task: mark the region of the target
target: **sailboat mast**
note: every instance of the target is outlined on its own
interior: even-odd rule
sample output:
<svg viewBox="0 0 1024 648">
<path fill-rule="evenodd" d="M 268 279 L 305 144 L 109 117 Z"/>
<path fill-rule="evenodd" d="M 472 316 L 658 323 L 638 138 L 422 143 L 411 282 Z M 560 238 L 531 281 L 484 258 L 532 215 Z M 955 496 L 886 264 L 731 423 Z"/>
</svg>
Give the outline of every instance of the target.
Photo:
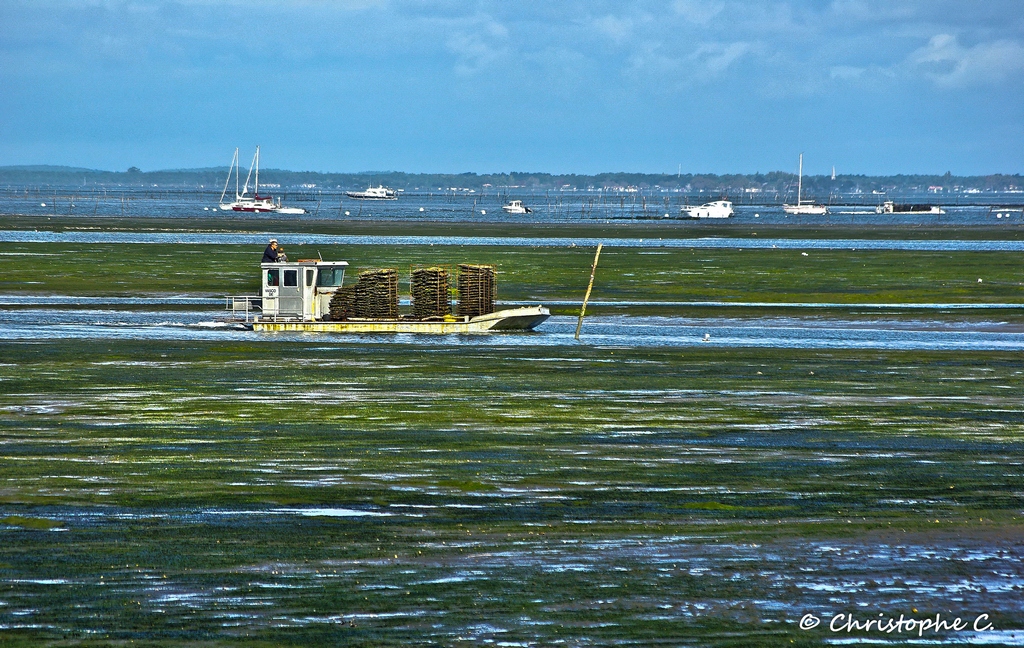
<svg viewBox="0 0 1024 648">
<path fill-rule="evenodd" d="M 259 165 L 259 152 L 260 148 L 258 145 L 256 149 L 255 160 L 255 165 L 256 169 L 255 176 L 254 197 L 258 198 L 258 187 Z"/>
<path fill-rule="evenodd" d="M 251 161 L 249 172 L 248 172 L 246 181 L 244 185 L 243 190 L 241 195 L 247 194 L 248 190 L 248 184 L 251 178 L 253 173 L 253 169 L 256 164 L 258 160 L 258 148 L 257 146 L 256 156 L 255 154 L 252 163 Z"/>
<path fill-rule="evenodd" d="M 236 148 L 232 162 L 229 168 L 229 173 L 226 179 L 225 186 L 222 192 L 220 199 L 220 203 L 224 203 L 224 198 L 229 184 L 232 171 L 236 168 L 237 162 L 238 152 L 238 148 Z M 237 198 L 237 172 L 236 175 L 236 200 Z"/>
<path fill-rule="evenodd" d="M 799 157 L 798 185 L 798 198 L 797 205 L 799 206 L 802 201 L 802 152 Z"/>
</svg>

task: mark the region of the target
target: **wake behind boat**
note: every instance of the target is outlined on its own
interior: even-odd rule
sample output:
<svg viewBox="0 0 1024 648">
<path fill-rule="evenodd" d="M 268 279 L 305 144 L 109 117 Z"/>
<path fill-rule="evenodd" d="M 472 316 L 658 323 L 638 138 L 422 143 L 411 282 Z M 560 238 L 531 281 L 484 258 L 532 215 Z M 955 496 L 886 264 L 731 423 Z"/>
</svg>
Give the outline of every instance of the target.
<svg viewBox="0 0 1024 648">
<path fill-rule="evenodd" d="M 346 195 L 351 198 L 369 200 L 397 200 L 398 196 L 395 190 L 378 185 L 378 187 L 369 187 L 364 191 L 347 191 Z"/>
<path fill-rule="evenodd" d="M 258 190 L 259 168 L 259 156 L 260 148 L 258 145 L 244 186 L 239 190 L 239 179 L 238 148 L 236 148 L 230 169 L 220 201 L 219 208 L 226 211 L 257 213 L 304 214 L 305 210 L 301 208 L 283 207 L 280 197 L 276 202 L 272 196 L 260 196 Z M 232 173 L 234 173 L 236 180 L 236 193 L 234 202 L 225 203 L 225 197 Z M 254 191 L 252 196 L 248 196 L 248 185 L 255 169 Z"/>
</svg>

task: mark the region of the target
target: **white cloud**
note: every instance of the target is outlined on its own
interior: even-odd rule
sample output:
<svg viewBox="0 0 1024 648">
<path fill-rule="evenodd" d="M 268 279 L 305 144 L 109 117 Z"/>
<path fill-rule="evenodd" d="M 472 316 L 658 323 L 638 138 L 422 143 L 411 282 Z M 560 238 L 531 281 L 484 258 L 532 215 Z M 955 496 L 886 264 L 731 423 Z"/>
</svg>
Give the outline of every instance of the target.
<svg viewBox="0 0 1024 648">
<path fill-rule="evenodd" d="M 663 44 L 651 42 L 640 47 L 628 58 L 625 70 L 628 77 L 646 86 L 651 79 L 657 79 L 656 87 L 663 91 L 680 91 L 691 86 L 696 82 L 703 82 L 721 75 L 745 55 L 754 49 L 750 43 L 743 42 L 721 43 L 706 43 L 699 45 L 688 54 L 671 53 Z"/>
<path fill-rule="evenodd" d="M 1001 40 L 965 47 L 960 44 L 956 36 L 948 34 L 939 34 L 932 37 L 927 45 L 913 52 L 907 60 L 912 67 L 921 71 L 938 86 L 952 88 L 992 84 L 1024 71 L 1024 46 L 1014 40 Z"/>
<path fill-rule="evenodd" d="M 725 7 L 724 2 L 713 2 L 698 0 L 675 0 L 672 4 L 674 11 L 688 21 L 700 25 L 705 25 L 709 23 L 722 12 Z"/>
<path fill-rule="evenodd" d="M 621 18 L 610 15 L 599 18 L 593 19 L 589 22 L 595 31 L 609 38 L 616 43 L 620 44 L 627 40 L 633 35 L 634 23 L 631 18 Z"/>
<path fill-rule="evenodd" d="M 834 0 L 831 4 L 831 12 L 841 20 L 865 23 L 891 23 L 895 20 L 911 20 L 922 7 L 913 3 L 894 3 L 887 0 Z"/>
<path fill-rule="evenodd" d="M 844 80 L 855 80 L 861 78 L 864 74 L 866 69 L 862 67 L 843 65 L 833 66 L 830 70 L 830 78 Z"/>
<path fill-rule="evenodd" d="M 488 16 L 482 16 L 470 21 L 471 24 L 457 30 L 446 39 L 445 44 L 446 49 L 457 56 L 456 72 L 461 75 L 471 75 L 482 71 L 507 54 L 506 44 L 508 37 L 508 29 Z"/>
<path fill-rule="evenodd" d="M 725 44 L 717 43 L 701 45 L 690 58 L 699 61 L 704 72 L 709 75 L 717 75 L 725 70 L 742 56 L 751 50 L 751 44 L 744 42 L 735 42 Z"/>
</svg>

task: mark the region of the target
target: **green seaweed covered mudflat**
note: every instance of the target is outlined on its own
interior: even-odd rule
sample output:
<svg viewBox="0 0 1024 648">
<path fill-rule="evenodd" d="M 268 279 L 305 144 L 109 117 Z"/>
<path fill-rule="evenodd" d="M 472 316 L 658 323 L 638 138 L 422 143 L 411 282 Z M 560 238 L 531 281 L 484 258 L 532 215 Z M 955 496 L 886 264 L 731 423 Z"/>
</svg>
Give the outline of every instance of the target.
<svg viewBox="0 0 1024 648">
<path fill-rule="evenodd" d="M 817 645 L 836 640 L 1019 643 L 1024 627 L 1024 468 L 1024 365 L 1017 351 L 940 351 L 605 347 L 589 344 L 557 345 L 331 336 L 156 340 L 65 338 L 0 340 L 0 645 L 239 645 L 766 646 Z M 8 246 L 28 266 L 88 282 L 62 261 L 89 254 L 106 265 L 102 279 L 152 257 L 148 270 L 112 293 L 61 279 L 3 287 L 6 294 L 205 295 L 248 291 L 242 263 L 253 250 L 214 250 L 191 259 L 202 268 L 238 264 L 222 289 L 173 253 L 146 245 L 69 251 L 53 247 Z M 855 280 L 864 301 L 885 301 L 880 284 L 954 302 L 957 295 L 932 281 L 964 268 L 987 294 L 960 297 L 1010 301 L 1017 280 L 1011 256 L 977 252 L 929 262 L 919 256 L 900 282 L 866 271 Z M 439 256 L 521 266 L 522 297 L 572 295 L 590 271 L 587 251 L 571 263 L 552 250 L 439 249 Z M 700 281 L 768 301 L 776 287 L 817 294 L 801 284 L 815 273 L 758 275 L 765 260 L 739 253 Z M 411 265 L 425 251 L 354 247 L 343 258 Z M 880 631 L 878 620 L 962 619 L 966 629 Z M 653 255 L 632 254 L 608 259 L 619 275 L 665 270 Z M 676 298 L 692 289 L 667 278 L 644 299 Z M 607 272 L 605 286 L 629 292 L 641 286 Z M 874 629 L 829 628 L 851 616 Z M 824 273 L 854 262 L 835 253 Z"/>
</svg>

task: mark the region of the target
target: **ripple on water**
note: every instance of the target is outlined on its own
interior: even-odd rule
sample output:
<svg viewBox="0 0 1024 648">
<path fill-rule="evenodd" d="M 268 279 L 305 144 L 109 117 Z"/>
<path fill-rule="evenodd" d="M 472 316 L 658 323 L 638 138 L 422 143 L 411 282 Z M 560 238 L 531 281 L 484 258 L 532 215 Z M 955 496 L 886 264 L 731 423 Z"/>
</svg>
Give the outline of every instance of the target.
<svg viewBox="0 0 1024 648">
<path fill-rule="evenodd" d="M 711 318 L 703 319 L 633 316 L 595 316 L 587 319 L 583 343 L 601 348 L 622 349 L 653 347 L 687 347 L 704 345 L 703 336 L 709 332 L 713 344 L 727 347 L 802 348 L 1000 350 L 1024 350 L 1024 332 L 1009 323 L 962 323 L 941 326 L 930 320 L 886 320 L 869 327 L 855 320 L 807 318 L 788 318 L 783 326 L 777 318 Z M 467 347 L 577 347 L 581 343 L 574 338 L 576 318 L 555 315 L 537 329 L 537 334 L 512 334 L 465 336 L 357 336 L 333 334 L 282 333 L 271 336 L 232 326 L 210 324 L 210 312 L 184 313 L 50 309 L 17 309 L 0 313 L 0 337 L 13 340 L 106 339 L 187 340 L 245 340 L 254 342 L 307 341 L 313 338 L 340 346 L 324 348 L 334 351 L 347 345 L 392 344 L 428 348 Z M 580 361 L 566 359 L 568 365 Z"/>
</svg>

